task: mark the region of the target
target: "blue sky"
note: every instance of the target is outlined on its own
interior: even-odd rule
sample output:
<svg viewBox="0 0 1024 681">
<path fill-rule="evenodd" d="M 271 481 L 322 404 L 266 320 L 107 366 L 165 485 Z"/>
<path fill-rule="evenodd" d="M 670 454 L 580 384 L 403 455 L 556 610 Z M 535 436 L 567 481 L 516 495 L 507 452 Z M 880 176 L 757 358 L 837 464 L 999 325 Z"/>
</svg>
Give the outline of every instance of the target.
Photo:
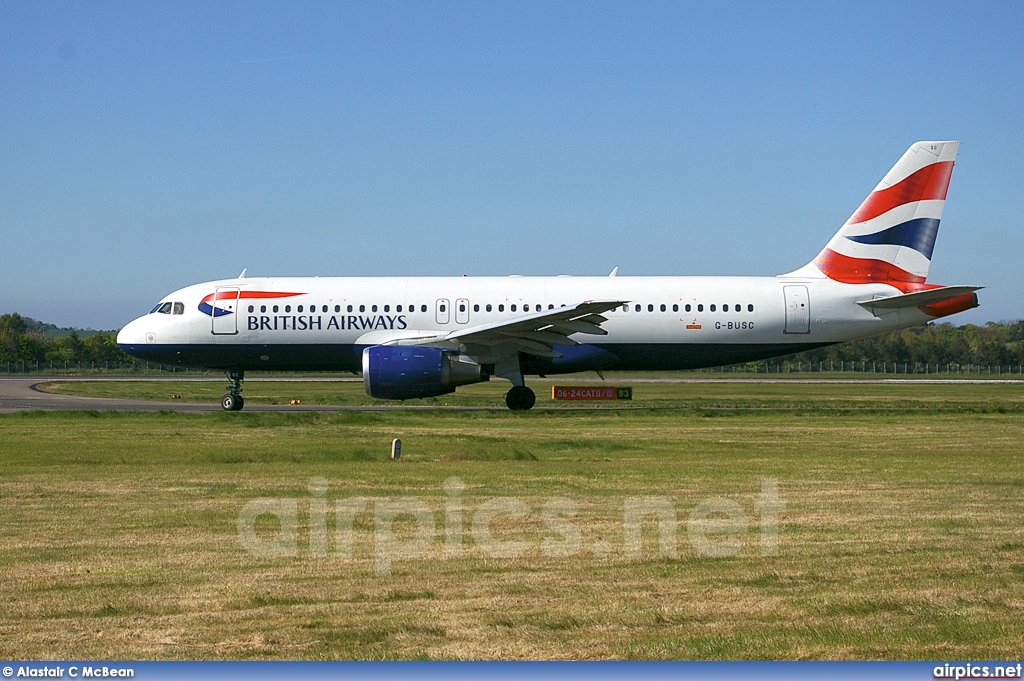
<svg viewBox="0 0 1024 681">
<path fill-rule="evenodd" d="M 590 2 L 202 2 L 8 2 L 0 4 L 0 312 L 14 311 L 61 325 L 116 329 L 177 287 L 248 272 L 256 275 L 606 274 L 617 265 L 621 274 L 776 274 L 796 269 L 814 256 L 909 145 L 924 138 L 962 141 L 929 277 L 935 283 L 985 285 L 981 308 L 952 318 L 959 323 L 1022 318 L 1024 183 L 1020 143 L 1024 110 L 1024 3 L 646 3 Z"/>
</svg>

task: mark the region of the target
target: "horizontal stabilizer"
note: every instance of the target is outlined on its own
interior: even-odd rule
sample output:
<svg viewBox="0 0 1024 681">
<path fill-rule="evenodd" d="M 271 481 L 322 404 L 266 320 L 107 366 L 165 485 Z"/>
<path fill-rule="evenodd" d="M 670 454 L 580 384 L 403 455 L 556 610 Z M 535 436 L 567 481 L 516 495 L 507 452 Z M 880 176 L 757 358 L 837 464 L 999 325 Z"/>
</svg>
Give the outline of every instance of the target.
<svg viewBox="0 0 1024 681">
<path fill-rule="evenodd" d="M 924 305 L 931 305 L 955 298 L 979 290 L 984 287 L 972 286 L 948 286 L 893 296 L 861 301 L 857 304 L 870 309 L 897 309 L 917 307 Z"/>
</svg>

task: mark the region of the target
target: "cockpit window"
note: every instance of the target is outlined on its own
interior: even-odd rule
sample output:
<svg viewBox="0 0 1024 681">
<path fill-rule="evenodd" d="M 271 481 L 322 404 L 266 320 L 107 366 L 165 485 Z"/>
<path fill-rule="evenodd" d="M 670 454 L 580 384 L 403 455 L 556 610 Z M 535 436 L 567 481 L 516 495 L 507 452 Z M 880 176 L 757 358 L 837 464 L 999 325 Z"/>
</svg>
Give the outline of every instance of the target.
<svg viewBox="0 0 1024 681">
<path fill-rule="evenodd" d="M 150 312 L 149 314 L 152 314 L 157 312 L 161 306 L 162 305 L 158 303 Z"/>
<path fill-rule="evenodd" d="M 158 307 L 156 311 L 162 314 L 170 314 L 172 309 L 172 302 L 165 302 Z"/>
<path fill-rule="evenodd" d="M 173 302 L 173 315 L 182 315 L 184 312 L 184 304 L 181 302 Z"/>
</svg>

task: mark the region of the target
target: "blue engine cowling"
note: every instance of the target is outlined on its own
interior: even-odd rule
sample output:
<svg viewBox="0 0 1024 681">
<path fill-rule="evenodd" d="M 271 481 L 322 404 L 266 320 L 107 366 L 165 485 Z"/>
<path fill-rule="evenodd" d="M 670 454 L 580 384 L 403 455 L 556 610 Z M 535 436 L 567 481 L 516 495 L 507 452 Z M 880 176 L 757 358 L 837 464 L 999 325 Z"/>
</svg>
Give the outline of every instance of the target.
<svg viewBox="0 0 1024 681">
<path fill-rule="evenodd" d="M 374 346 L 363 349 L 362 362 L 365 391 L 369 396 L 380 399 L 396 399 L 401 400 L 436 396 L 454 392 L 457 386 L 486 381 L 490 378 L 481 372 L 481 365 L 460 361 L 457 353 L 430 347 L 404 346 Z"/>
</svg>

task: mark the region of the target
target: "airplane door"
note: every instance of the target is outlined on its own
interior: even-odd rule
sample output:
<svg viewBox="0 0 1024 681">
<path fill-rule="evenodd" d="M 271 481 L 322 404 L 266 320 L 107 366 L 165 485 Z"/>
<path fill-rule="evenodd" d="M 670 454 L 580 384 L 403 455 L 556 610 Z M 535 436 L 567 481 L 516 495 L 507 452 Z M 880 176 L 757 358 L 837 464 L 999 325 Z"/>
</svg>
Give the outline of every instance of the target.
<svg viewBox="0 0 1024 681">
<path fill-rule="evenodd" d="M 436 302 L 436 322 L 439 324 L 447 324 L 450 320 L 450 303 L 448 299 L 438 299 Z"/>
<path fill-rule="evenodd" d="M 238 333 L 237 325 L 238 311 L 239 288 L 231 287 L 217 287 L 212 304 L 212 333 L 216 335 L 229 335 Z"/>
<path fill-rule="evenodd" d="M 469 303 L 468 299 L 457 299 L 455 305 L 456 319 L 456 323 L 461 324 L 467 324 L 469 321 Z"/>
<path fill-rule="evenodd" d="M 785 334 L 810 334 L 809 324 L 810 316 L 808 290 L 806 286 L 800 285 L 783 286 L 786 308 Z"/>
</svg>

